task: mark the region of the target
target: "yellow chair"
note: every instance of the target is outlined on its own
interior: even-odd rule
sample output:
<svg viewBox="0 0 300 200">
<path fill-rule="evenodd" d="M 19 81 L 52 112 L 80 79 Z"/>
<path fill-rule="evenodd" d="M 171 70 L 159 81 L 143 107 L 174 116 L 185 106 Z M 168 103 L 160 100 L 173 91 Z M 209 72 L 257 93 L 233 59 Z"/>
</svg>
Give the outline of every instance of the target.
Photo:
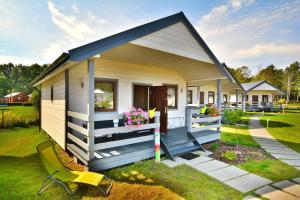
<svg viewBox="0 0 300 200">
<path fill-rule="evenodd" d="M 81 183 L 95 186 L 105 195 L 107 196 L 112 186 L 112 181 L 104 175 L 98 173 L 90 172 L 72 171 L 64 166 L 58 156 L 56 152 L 53 144 L 51 140 L 47 140 L 37 145 L 36 149 L 41 159 L 43 164 L 47 170 L 50 175 L 46 177 L 37 195 L 39 195 L 44 191 L 51 185 L 55 183 L 62 185 L 66 190 L 69 194 L 73 194 L 67 184 L 69 182 Z M 105 178 L 109 184 L 108 189 L 103 189 L 100 184 Z M 47 185 L 48 180 L 51 182 Z"/>
</svg>

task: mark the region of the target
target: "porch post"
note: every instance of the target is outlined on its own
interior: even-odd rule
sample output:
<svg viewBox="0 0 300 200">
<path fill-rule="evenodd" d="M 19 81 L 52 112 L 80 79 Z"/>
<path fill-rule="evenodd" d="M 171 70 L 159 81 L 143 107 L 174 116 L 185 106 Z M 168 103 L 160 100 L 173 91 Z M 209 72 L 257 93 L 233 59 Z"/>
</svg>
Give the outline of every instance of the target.
<svg viewBox="0 0 300 200">
<path fill-rule="evenodd" d="M 243 110 L 245 113 L 246 109 L 246 97 L 247 93 L 243 93 Z"/>
<path fill-rule="evenodd" d="M 236 109 L 238 106 L 238 90 L 236 88 Z"/>
<path fill-rule="evenodd" d="M 221 107 L 222 90 L 221 85 L 221 79 L 218 79 L 217 82 L 217 107 L 220 111 L 220 113 L 222 108 Z M 219 120 L 218 123 L 221 124 L 221 120 Z M 218 127 L 217 130 L 220 131 L 220 127 Z"/>
<path fill-rule="evenodd" d="M 88 90 L 87 99 L 87 108 L 88 120 L 87 124 L 88 134 L 87 142 L 88 146 L 88 154 L 89 160 L 90 160 L 94 159 L 94 60 L 88 60 L 87 79 L 87 86 Z"/>
</svg>

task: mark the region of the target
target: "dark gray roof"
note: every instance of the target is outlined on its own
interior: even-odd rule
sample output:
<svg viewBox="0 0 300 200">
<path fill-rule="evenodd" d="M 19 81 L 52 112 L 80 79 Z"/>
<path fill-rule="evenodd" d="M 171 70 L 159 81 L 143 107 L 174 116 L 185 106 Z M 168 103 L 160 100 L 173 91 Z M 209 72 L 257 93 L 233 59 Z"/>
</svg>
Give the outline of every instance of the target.
<svg viewBox="0 0 300 200">
<path fill-rule="evenodd" d="M 186 17 L 182 11 L 173 15 L 154 21 L 145 24 L 125 31 L 87 44 L 70 50 L 68 53 L 64 53 L 57 59 L 37 77 L 32 81 L 32 85 L 36 83 L 43 78 L 53 71 L 61 66 L 68 61 L 81 61 L 89 58 L 95 55 L 100 54 L 111 49 L 146 35 L 174 24 L 182 21 L 192 35 L 198 42 L 207 54 L 228 79 L 232 81 L 232 79 L 229 75 L 226 69 L 219 61 L 192 25 Z"/>
</svg>

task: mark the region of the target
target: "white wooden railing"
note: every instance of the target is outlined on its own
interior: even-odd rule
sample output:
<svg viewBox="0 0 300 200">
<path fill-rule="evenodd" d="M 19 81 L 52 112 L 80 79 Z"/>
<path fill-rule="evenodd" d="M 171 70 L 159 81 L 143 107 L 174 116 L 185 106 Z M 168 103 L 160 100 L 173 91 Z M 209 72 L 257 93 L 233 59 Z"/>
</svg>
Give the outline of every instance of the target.
<svg viewBox="0 0 300 200">
<path fill-rule="evenodd" d="M 111 136 L 113 134 L 119 134 L 128 133 L 136 131 L 147 131 L 145 130 L 160 128 L 160 112 L 155 112 L 154 119 L 154 123 L 143 124 L 138 127 L 134 127 L 124 126 L 114 127 L 95 129 L 92 132 L 88 130 L 87 126 L 89 117 L 85 114 L 69 111 L 68 112 L 68 128 L 67 139 L 73 142 L 67 145 L 68 149 L 78 158 L 84 163 L 88 161 L 93 159 L 94 156 L 90 156 L 90 153 L 94 154 L 95 151 L 121 146 L 137 143 L 154 140 L 154 135 L 148 135 L 130 138 L 113 141 L 110 141 L 98 143 L 94 143 L 95 138 Z M 124 120 L 124 114 L 95 114 L 94 117 L 93 122 L 101 121 L 118 120 Z M 88 142 L 92 138 L 94 142 Z"/>
<path fill-rule="evenodd" d="M 187 108 L 187 118 L 186 123 L 187 121 L 187 126 L 188 132 L 192 133 L 195 132 L 208 130 L 218 128 L 220 128 L 221 124 L 221 116 L 211 116 L 199 114 L 200 110 L 199 108 Z M 204 126 L 200 127 L 197 127 L 193 125 L 195 124 L 202 124 L 200 123 L 204 124 Z M 205 125 L 208 123 L 213 123 L 211 124 Z M 198 117 L 193 117 L 195 115 Z"/>
</svg>

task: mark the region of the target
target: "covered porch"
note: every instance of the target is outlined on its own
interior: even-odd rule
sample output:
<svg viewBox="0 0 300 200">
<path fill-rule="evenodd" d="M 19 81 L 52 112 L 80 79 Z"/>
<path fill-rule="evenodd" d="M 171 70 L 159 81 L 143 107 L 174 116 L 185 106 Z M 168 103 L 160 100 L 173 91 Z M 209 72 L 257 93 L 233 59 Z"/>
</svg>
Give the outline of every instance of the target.
<svg viewBox="0 0 300 200">
<path fill-rule="evenodd" d="M 70 99 L 67 114 L 67 137 L 66 148 L 91 170 L 103 170 L 154 157 L 154 130 L 162 130 L 163 125 L 167 127 L 166 133 L 161 132 L 160 143 L 161 153 L 172 159 L 179 154 L 199 149 L 203 151 L 202 144 L 220 139 L 221 116 L 199 115 L 200 107 L 189 107 L 186 100 L 188 85 L 200 81 L 202 85 L 214 83 L 216 90 L 216 101 L 215 106 L 221 109 L 222 95 L 222 87 L 227 78 L 221 70 L 211 61 L 201 61 L 156 50 L 134 44 L 126 44 L 106 52 L 74 67 L 69 70 L 69 83 L 82 82 L 83 88 L 75 88 L 81 85 L 69 84 L 69 97 L 76 97 L 71 92 L 76 92 L 76 96 L 82 91 L 82 100 Z M 133 83 L 138 83 L 152 86 L 177 85 L 176 108 L 171 108 L 167 105 L 158 109 L 155 116 L 155 121 L 135 128 L 124 126 L 124 111 L 134 105 Z M 113 102 L 115 110 L 108 112 L 99 112 L 95 107 L 95 86 L 96 80 L 115 80 L 115 90 L 119 92 L 113 99 L 117 100 Z M 164 101 L 163 97 L 158 96 L 156 102 Z M 148 109 L 155 108 L 148 105 Z M 79 71 L 82 76 L 77 76 Z M 117 125 L 113 123 L 117 121 Z"/>
</svg>

